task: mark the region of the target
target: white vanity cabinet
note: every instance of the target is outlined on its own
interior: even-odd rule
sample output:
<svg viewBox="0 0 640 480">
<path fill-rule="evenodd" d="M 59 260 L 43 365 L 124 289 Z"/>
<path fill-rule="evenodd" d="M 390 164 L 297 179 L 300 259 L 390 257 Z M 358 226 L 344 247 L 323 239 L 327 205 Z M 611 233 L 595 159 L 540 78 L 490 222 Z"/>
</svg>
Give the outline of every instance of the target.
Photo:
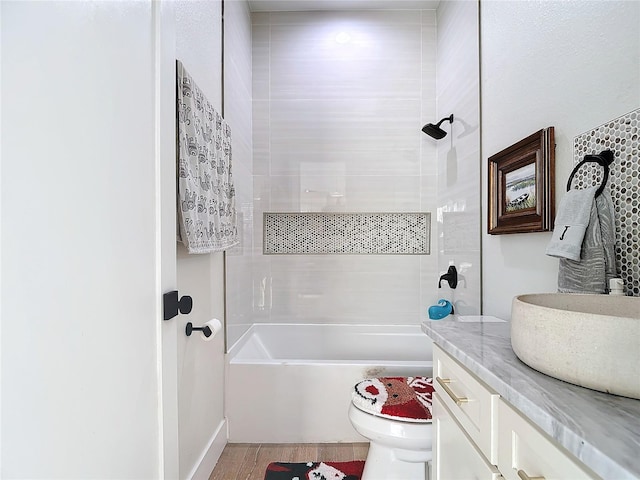
<svg viewBox="0 0 640 480">
<path fill-rule="evenodd" d="M 495 466 L 488 463 L 487 459 L 482 455 L 477 446 L 453 417 L 452 413 L 448 410 L 440 396 L 436 392 L 433 399 L 433 431 L 434 437 L 432 479 L 504 480 Z"/>
<path fill-rule="evenodd" d="M 505 401 L 501 399 L 498 408 L 498 467 L 506 480 L 591 480 L 599 478 L 595 474 L 587 472 L 585 468 L 566 454 L 551 440 L 525 419 Z"/>
<path fill-rule="evenodd" d="M 434 344 L 434 382 L 435 392 L 433 402 L 434 447 L 433 480 L 470 480 L 593 480 L 598 478 L 564 452 L 550 439 L 524 418 L 497 394 L 441 349 Z"/>
</svg>

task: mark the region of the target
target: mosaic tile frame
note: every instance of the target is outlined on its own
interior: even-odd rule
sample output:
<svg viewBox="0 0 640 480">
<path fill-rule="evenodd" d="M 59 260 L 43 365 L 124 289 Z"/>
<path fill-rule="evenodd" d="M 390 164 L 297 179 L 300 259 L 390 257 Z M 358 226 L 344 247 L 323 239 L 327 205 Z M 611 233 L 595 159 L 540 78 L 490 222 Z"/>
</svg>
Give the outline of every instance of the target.
<svg viewBox="0 0 640 480">
<path fill-rule="evenodd" d="M 264 212 L 263 254 L 268 255 L 291 254 L 342 254 L 425 255 L 430 254 L 431 215 L 427 212 L 415 213 L 400 212 L 386 213 L 351 213 L 291 212 L 287 213 L 273 212 Z"/>
<path fill-rule="evenodd" d="M 638 297 L 640 292 L 640 108 L 579 135 L 574 138 L 574 166 L 588 154 L 595 154 L 607 149 L 614 151 L 614 160 L 610 167 L 609 179 L 603 194 L 609 194 L 612 198 L 615 210 L 616 250 L 616 268 L 624 282 L 626 295 Z M 599 185 L 602 179 L 602 168 L 596 164 L 586 164 L 576 174 L 572 183 L 574 188 L 583 188 L 594 185 Z"/>
</svg>

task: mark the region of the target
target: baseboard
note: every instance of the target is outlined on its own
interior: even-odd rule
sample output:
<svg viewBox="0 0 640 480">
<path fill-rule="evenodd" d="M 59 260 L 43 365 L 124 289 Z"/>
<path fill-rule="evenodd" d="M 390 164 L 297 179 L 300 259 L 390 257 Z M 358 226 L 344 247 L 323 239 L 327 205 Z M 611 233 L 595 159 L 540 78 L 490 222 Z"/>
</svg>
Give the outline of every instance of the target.
<svg viewBox="0 0 640 480">
<path fill-rule="evenodd" d="M 212 436 L 207 446 L 204 450 L 199 460 L 188 477 L 191 480 L 208 480 L 223 450 L 227 443 L 228 437 L 227 421 L 225 417 L 220 423 L 218 427 Z"/>
</svg>

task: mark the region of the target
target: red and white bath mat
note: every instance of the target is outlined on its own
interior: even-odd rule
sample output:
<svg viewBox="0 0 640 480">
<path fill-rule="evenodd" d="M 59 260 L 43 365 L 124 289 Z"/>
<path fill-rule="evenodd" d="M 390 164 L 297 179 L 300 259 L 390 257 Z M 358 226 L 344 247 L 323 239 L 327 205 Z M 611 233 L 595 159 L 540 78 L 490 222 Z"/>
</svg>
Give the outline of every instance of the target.
<svg viewBox="0 0 640 480">
<path fill-rule="evenodd" d="M 377 416 L 398 420 L 423 423 L 432 421 L 432 401 L 433 387 L 432 378 L 417 376 L 415 377 L 383 377 L 364 380 L 355 385 L 352 396 L 353 404 L 359 409 Z"/>
<path fill-rule="evenodd" d="M 265 475 L 265 480 L 360 480 L 364 467 L 364 461 L 351 461 L 347 462 L 317 462 L 293 463 L 273 462 L 268 465 Z"/>
</svg>

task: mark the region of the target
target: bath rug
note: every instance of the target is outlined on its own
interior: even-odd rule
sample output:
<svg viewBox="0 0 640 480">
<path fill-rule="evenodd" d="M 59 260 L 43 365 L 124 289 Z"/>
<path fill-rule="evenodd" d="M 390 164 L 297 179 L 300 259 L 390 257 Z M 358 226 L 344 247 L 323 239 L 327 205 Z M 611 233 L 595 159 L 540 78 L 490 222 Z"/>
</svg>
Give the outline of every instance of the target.
<svg viewBox="0 0 640 480">
<path fill-rule="evenodd" d="M 268 465 L 265 475 L 265 480 L 360 480 L 364 467 L 364 461 L 350 461 L 346 462 L 317 462 L 293 463 L 273 462 Z"/>
<path fill-rule="evenodd" d="M 367 413 L 382 417 L 411 422 L 422 423 L 431 422 L 432 397 L 433 391 L 432 378 L 417 376 L 415 377 L 383 377 L 364 380 L 355 385 L 352 395 L 352 401 L 355 406 Z"/>
</svg>

